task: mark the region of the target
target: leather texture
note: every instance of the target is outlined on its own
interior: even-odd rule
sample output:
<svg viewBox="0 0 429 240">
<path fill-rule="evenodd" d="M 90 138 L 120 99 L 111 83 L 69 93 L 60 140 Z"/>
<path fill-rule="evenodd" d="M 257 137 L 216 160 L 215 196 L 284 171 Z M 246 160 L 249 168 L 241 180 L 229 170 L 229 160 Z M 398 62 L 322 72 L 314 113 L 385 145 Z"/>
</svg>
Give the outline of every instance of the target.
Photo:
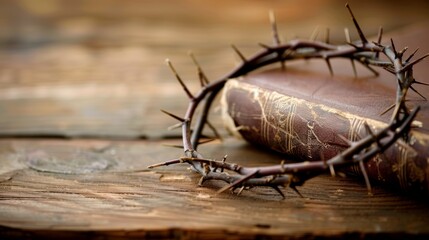
<svg viewBox="0 0 429 240">
<path fill-rule="evenodd" d="M 347 144 L 339 135 L 354 141 L 369 134 L 364 125 L 368 124 L 374 132 L 385 126 L 391 117 L 392 110 L 383 115 L 380 114 L 395 102 L 396 86 L 395 76 L 380 68 L 380 76 L 375 76 L 366 69 L 358 67 L 359 78 L 355 78 L 349 59 L 332 61 L 335 75 L 331 77 L 325 63 L 321 61 L 298 62 L 287 65 L 287 70 L 275 69 L 262 71 L 237 79 L 231 80 L 226 84 L 223 99 L 226 111 L 235 123 L 235 131 L 238 130 L 246 140 L 269 148 L 284 154 L 295 160 L 318 160 L 331 158 L 346 148 Z M 409 144 L 412 148 L 407 148 L 400 144 L 395 144 L 384 153 L 367 162 L 366 166 L 371 180 L 383 183 L 389 187 L 408 191 L 428 194 L 429 176 L 429 103 L 410 91 L 408 105 L 413 106 L 419 105 L 421 109 L 415 123 L 421 127 L 412 130 Z M 418 29 L 402 35 L 398 39 L 412 39 L 416 42 L 427 40 L 423 46 L 428 48 L 429 34 L 427 29 Z M 427 61 L 415 66 L 415 79 L 429 84 L 429 69 Z M 413 85 L 423 95 L 429 98 L 429 86 Z M 359 174 L 359 167 L 353 167 L 347 172 Z"/>
</svg>

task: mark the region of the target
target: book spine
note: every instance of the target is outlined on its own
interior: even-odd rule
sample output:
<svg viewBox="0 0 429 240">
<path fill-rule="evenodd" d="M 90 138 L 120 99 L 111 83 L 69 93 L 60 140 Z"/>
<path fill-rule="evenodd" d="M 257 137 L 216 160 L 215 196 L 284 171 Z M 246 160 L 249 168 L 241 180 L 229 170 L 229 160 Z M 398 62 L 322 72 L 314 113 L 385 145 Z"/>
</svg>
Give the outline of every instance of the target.
<svg viewBox="0 0 429 240">
<path fill-rule="evenodd" d="M 239 134 L 249 142 L 264 146 L 286 155 L 292 160 L 306 160 L 315 161 L 332 158 L 349 146 L 340 135 L 350 140 L 354 141 L 369 134 L 363 124 L 368 124 L 374 133 L 388 124 L 373 119 L 365 118 L 327 106 L 262 88 L 242 81 L 233 79 L 226 84 L 222 99 L 224 121 L 228 130 Z M 372 182 L 376 181 L 392 188 L 398 188 L 408 192 L 415 192 L 428 194 L 429 162 L 428 148 L 429 144 L 429 136 L 413 131 L 410 138 L 409 145 L 398 143 L 388 149 L 384 154 L 380 154 L 366 163 L 367 172 Z M 356 166 L 345 170 L 350 174 L 360 174 L 360 169 Z"/>
</svg>

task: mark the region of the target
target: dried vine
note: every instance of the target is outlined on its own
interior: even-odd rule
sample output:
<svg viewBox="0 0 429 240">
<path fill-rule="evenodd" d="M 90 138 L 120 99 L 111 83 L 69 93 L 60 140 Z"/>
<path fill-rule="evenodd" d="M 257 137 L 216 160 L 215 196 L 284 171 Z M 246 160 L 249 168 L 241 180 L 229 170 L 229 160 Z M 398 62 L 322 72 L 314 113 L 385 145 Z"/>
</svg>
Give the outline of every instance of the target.
<svg viewBox="0 0 429 240">
<path fill-rule="evenodd" d="M 377 43 L 368 41 L 361 29 L 348 4 L 346 5 L 361 40 L 352 43 L 346 30 L 347 45 L 334 45 L 329 43 L 329 36 L 324 42 L 313 40 L 295 40 L 282 44 L 279 39 L 274 14 L 269 14 L 273 31 L 274 45 L 270 46 L 262 44 L 263 49 L 248 59 L 233 45 L 234 50 L 242 60 L 241 64 L 223 77 L 210 83 L 201 68 L 192 56 L 198 70 L 201 86 L 201 90 L 196 94 L 191 93 L 170 62 L 167 62 L 190 100 L 187 110 L 183 118 L 168 112 L 163 112 L 179 121 L 178 126 L 182 128 L 184 157 L 151 166 L 149 168 L 181 163 L 189 163 L 201 176 L 200 185 L 209 180 L 220 180 L 229 184 L 218 191 L 233 190 L 240 188 L 239 194 L 243 189 L 248 189 L 255 186 L 264 186 L 274 188 L 281 196 L 285 197 L 279 187 L 290 187 L 298 193 L 296 186 L 301 186 L 309 179 L 327 170 L 334 172 L 333 167 L 359 164 L 370 192 L 371 188 L 363 163 L 386 149 L 402 137 L 405 143 L 413 121 L 419 110 L 418 106 L 412 111 L 406 106 L 405 99 L 409 88 L 424 98 L 413 86 L 413 84 L 427 84 L 416 81 L 413 76 L 413 66 L 428 56 L 428 54 L 412 61 L 416 51 L 404 60 L 403 56 L 407 48 L 397 52 L 393 40 L 389 46 L 381 43 L 383 31 L 380 27 Z M 333 70 L 329 60 L 336 58 L 343 58 L 350 59 L 356 76 L 355 61 L 361 64 L 377 75 L 377 71 L 372 67 L 380 67 L 395 75 L 397 84 L 397 91 L 395 103 L 386 112 L 393 109 L 392 116 L 387 127 L 374 134 L 367 126 L 367 136 L 358 141 L 354 142 L 344 139 L 349 147 L 338 155 L 326 161 L 307 162 L 286 164 L 282 163 L 278 165 L 265 167 L 245 167 L 225 162 L 226 156 L 221 162 L 205 158 L 197 151 L 198 145 L 203 143 L 201 139 L 203 128 L 207 126 L 214 129 L 207 119 L 209 110 L 214 99 L 229 79 L 239 77 L 264 66 L 279 62 L 284 70 L 286 61 L 301 59 L 317 59 L 325 59 L 325 61 L 332 76 Z M 191 124 L 197 108 L 201 105 L 202 110 L 192 131 Z M 384 55 L 388 60 L 381 60 L 380 54 Z M 225 168 L 234 174 L 224 173 Z M 217 136 L 217 132 L 213 130 Z"/>
</svg>

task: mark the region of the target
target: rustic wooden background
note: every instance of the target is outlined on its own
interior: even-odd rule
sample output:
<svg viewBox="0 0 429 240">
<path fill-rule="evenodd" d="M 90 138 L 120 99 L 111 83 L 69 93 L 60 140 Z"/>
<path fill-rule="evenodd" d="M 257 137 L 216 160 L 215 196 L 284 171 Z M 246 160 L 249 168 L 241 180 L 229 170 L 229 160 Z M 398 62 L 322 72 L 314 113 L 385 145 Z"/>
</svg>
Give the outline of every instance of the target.
<svg viewBox="0 0 429 240">
<path fill-rule="evenodd" d="M 407 238 L 428 237 L 429 208 L 425 202 L 376 188 L 373 197 L 367 196 L 365 187 L 359 181 L 323 176 L 312 180 L 301 190 L 305 198 L 300 198 L 290 191 L 286 191 L 287 199 L 283 200 L 273 191 L 266 189 L 250 190 L 239 197 L 227 193 L 215 195 L 220 183 L 212 183 L 204 187 L 196 187 L 197 177 L 182 165 L 150 171 L 145 170 L 148 165 L 180 156 L 182 150 L 166 148 L 163 144 L 179 144 L 180 132 L 166 130 L 174 122 L 160 113 L 159 109 L 170 110 L 180 115 L 184 111 L 187 101 L 164 61 L 169 58 L 194 91 L 198 87 L 196 73 L 188 52 L 192 50 L 210 78 L 215 79 L 235 66 L 237 58 L 229 47 L 233 43 L 246 54 L 256 52 L 259 42 L 272 43 L 267 13 L 272 8 L 276 14 L 282 38 L 286 40 L 296 36 L 307 38 L 318 25 L 322 36 L 325 28 L 329 26 L 333 41 L 343 42 L 343 27 L 353 28 L 343 1 L 330 0 L 282 1 L 200 1 L 192 0 L 170 1 L 123 1 L 119 0 L 89 1 L 43 0 L 1 0 L 0 5 L 0 166 L 0 238 L 46 237 L 61 236 L 65 238 L 129 238 L 133 237 L 190 239 L 227 237 L 236 239 L 273 238 L 370 238 L 374 237 Z M 366 33 L 373 36 L 381 25 L 391 31 L 429 20 L 427 1 L 366 1 L 349 1 Z M 207 155 L 220 158 L 227 153 L 233 160 L 247 159 L 245 164 L 268 164 L 279 161 L 280 157 L 252 147 L 238 140 L 228 139 L 209 144 L 203 148 Z"/>
<path fill-rule="evenodd" d="M 196 71 L 187 53 L 192 50 L 210 78 L 214 79 L 233 68 L 238 60 L 229 45 L 234 44 L 246 54 L 250 54 L 259 49 L 258 42 L 271 43 L 271 31 L 268 20 L 268 12 L 271 8 L 276 13 L 282 38 L 286 40 L 298 36 L 307 39 L 318 26 L 321 38 L 327 26 L 331 29 L 332 38 L 340 42 L 344 41 L 343 27 L 354 28 L 342 1 L 320 1 L 316 0 L 296 1 L 173 1 L 126 1 L 114 0 L 100 1 L 21 0 L 15 1 L 1 1 L 0 17 L 0 106 L 2 117 L 0 121 L 0 135 L 10 136 L 127 137 L 159 137 L 173 133 L 164 131 L 171 122 L 168 118 L 160 117 L 159 109 L 182 110 L 186 102 L 164 60 L 169 57 L 185 80 L 197 86 Z M 427 18 L 428 3 L 424 1 L 349 1 L 367 35 L 375 35 L 381 24 L 389 31 Z"/>
</svg>

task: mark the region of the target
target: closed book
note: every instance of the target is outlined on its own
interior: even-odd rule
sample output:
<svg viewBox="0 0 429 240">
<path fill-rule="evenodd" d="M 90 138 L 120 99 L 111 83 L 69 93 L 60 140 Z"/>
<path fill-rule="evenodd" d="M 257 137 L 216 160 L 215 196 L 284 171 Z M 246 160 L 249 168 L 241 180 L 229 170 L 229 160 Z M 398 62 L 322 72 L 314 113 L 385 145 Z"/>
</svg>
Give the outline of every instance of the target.
<svg viewBox="0 0 429 240">
<path fill-rule="evenodd" d="M 391 110 L 383 114 L 395 101 L 397 83 L 394 75 L 382 69 L 379 70 L 379 75 L 375 76 L 366 69 L 358 68 L 359 77 L 354 77 L 350 61 L 345 59 L 333 62 L 333 68 L 335 73 L 332 77 L 323 62 L 317 60 L 290 64 L 284 69 L 274 69 L 257 72 L 235 79 L 229 80 L 225 86 L 222 98 L 224 117 L 228 129 L 239 134 L 248 141 L 271 149 L 284 154 L 293 160 L 304 161 L 315 161 L 326 160 L 338 154 L 349 146 L 343 138 L 355 141 L 372 133 L 365 127 L 366 123 L 373 133 L 388 125 L 392 114 Z M 414 123 L 417 127 L 412 129 L 407 140 L 400 140 L 383 153 L 366 162 L 366 170 L 372 183 L 377 182 L 388 187 L 408 192 L 428 194 L 429 178 L 429 104 L 422 96 L 409 92 L 407 104 L 410 108 L 418 105 L 422 107 Z M 394 40 L 402 43 L 407 41 L 408 46 L 429 49 L 429 33 L 427 28 L 415 27 L 396 34 Z M 415 66 L 415 79 L 429 84 L 429 69 L 427 61 Z M 416 90 L 423 96 L 429 97 L 429 86 L 414 85 Z M 357 166 L 347 169 L 348 173 L 359 174 L 361 169 Z"/>
</svg>

